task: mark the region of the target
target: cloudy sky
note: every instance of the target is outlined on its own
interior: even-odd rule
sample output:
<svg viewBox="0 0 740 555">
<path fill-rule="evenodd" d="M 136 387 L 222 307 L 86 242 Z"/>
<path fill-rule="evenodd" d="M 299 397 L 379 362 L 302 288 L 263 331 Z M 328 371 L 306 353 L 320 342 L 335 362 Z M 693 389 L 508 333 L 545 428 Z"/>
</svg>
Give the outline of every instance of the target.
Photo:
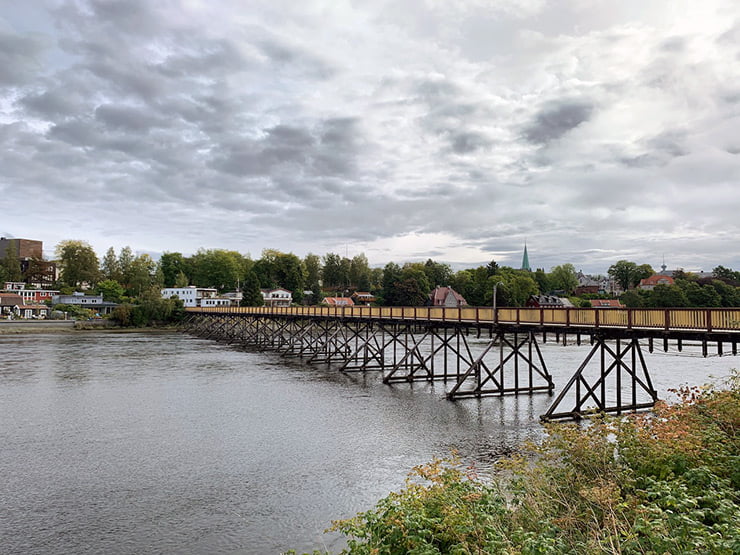
<svg viewBox="0 0 740 555">
<path fill-rule="evenodd" d="M 366 254 L 372 265 L 430 258 L 460 266 L 496 261 L 518 267 L 525 240 L 535 268 L 570 262 L 585 271 L 604 272 L 613 261 L 626 258 L 641 263 L 707 270 L 720 263 L 740 270 L 740 5 L 736 0 L 395 0 L 389 1 L 105 0 L 0 2 L 0 234 L 44 240 L 47 253 L 62 239 L 86 239 L 98 252 L 129 245 L 137 252 L 194 251 L 201 247 L 234 249 L 258 259 L 264 247 L 297 253 Z"/>
</svg>

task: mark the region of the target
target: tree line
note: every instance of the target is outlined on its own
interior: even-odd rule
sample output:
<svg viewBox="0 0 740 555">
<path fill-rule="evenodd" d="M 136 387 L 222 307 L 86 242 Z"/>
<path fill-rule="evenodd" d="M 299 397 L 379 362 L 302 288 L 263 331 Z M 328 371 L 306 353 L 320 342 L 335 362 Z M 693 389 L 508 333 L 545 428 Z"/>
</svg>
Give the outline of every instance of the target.
<svg viewBox="0 0 740 555">
<path fill-rule="evenodd" d="M 59 289 L 64 293 L 83 288 L 102 295 L 106 301 L 125 303 L 158 295 L 161 288 L 191 286 L 214 288 L 221 292 L 242 290 L 244 306 L 262 304 L 260 289 L 282 287 L 291 291 L 295 303 L 318 304 L 326 296 L 345 296 L 357 291 L 366 291 L 376 296 L 376 304 L 388 306 L 417 306 L 426 304 L 435 286 L 450 286 L 464 297 L 470 306 L 490 306 L 495 288 L 497 306 L 523 306 L 532 295 L 554 292 L 562 296 L 569 296 L 576 306 L 590 306 L 589 299 L 609 297 L 608 293 L 573 296 L 579 282 L 575 267 L 568 263 L 555 266 L 548 272 L 540 268 L 532 272 L 500 265 L 493 260 L 486 265 L 455 271 L 447 264 L 429 259 L 425 262 L 389 263 L 382 268 L 373 268 L 364 254 L 349 257 L 330 252 L 322 256 L 310 253 L 303 257 L 273 249 L 265 249 L 257 260 L 233 250 L 215 249 L 200 249 L 190 257 L 178 252 L 164 252 L 157 262 L 147 254 L 135 254 L 128 245 L 117 252 L 111 246 L 101 259 L 86 241 L 66 240 L 56 245 L 55 256 L 60 270 Z M 620 298 L 629 307 L 699 306 L 704 307 L 740 306 L 740 272 L 719 266 L 714 269 L 712 278 L 702 278 L 680 271 L 674 275 L 675 285 L 660 285 L 649 291 L 635 289 L 641 280 L 655 273 L 650 265 L 621 260 L 611 266 L 607 273 L 624 291 Z M 9 254 L 0 265 L 0 279 L 19 278 L 18 259 Z"/>
</svg>

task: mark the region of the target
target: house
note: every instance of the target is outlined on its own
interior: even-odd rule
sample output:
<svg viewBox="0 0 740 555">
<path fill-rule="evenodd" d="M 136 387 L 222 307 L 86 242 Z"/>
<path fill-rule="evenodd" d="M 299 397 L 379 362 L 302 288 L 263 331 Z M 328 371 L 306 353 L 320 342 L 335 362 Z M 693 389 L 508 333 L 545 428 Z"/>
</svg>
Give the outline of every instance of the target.
<svg viewBox="0 0 740 555">
<path fill-rule="evenodd" d="M 0 293 L 0 313 L 4 316 L 15 314 L 17 314 L 18 308 L 24 304 L 23 299 L 20 295 L 9 293 Z"/>
<path fill-rule="evenodd" d="M 231 304 L 231 300 L 227 298 L 219 297 L 216 288 L 200 288 L 193 286 L 186 287 L 181 287 L 165 288 L 161 289 L 161 294 L 162 298 L 168 299 L 174 296 L 183 301 L 183 306 L 188 307 L 211 306 L 227 306 Z M 221 302 L 214 302 L 209 299 L 221 299 Z"/>
<path fill-rule="evenodd" d="M 351 307 L 355 305 L 354 300 L 350 297 L 326 297 L 322 300 L 322 304 L 326 304 L 330 306 L 337 307 Z"/>
<path fill-rule="evenodd" d="M 5 288 L 2 292 L 20 295 L 26 304 L 37 304 L 52 300 L 53 296 L 59 294 L 59 290 L 37 289 L 25 289 L 25 283 L 21 282 L 5 282 Z"/>
<path fill-rule="evenodd" d="M 223 293 L 221 297 L 229 300 L 232 307 L 233 306 L 239 306 L 243 298 L 243 292 L 239 290 L 235 291 Z"/>
<path fill-rule="evenodd" d="M 71 295 L 54 295 L 52 298 L 52 304 L 55 305 L 59 304 L 79 306 L 79 307 L 89 309 L 99 314 L 110 314 L 118 304 L 116 303 L 104 301 L 102 295 L 86 295 L 81 292 L 75 292 Z"/>
<path fill-rule="evenodd" d="M 260 289 L 264 302 L 264 306 L 269 307 L 289 307 L 292 303 L 292 292 L 283 288 L 276 288 L 274 289 Z"/>
<path fill-rule="evenodd" d="M 571 308 L 574 306 L 568 298 L 551 295 L 532 295 L 526 303 L 525 306 L 535 308 Z"/>
<path fill-rule="evenodd" d="M 675 283 L 674 279 L 670 276 L 659 274 L 654 275 L 649 277 L 641 280 L 637 287 L 639 289 L 652 291 L 657 285 L 672 285 Z"/>
<path fill-rule="evenodd" d="M 458 293 L 452 288 L 448 286 L 444 287 L 437 286 L 430 294 L 428 305 L 433 306 L 456 307 L 467 306 L 468 304 L 464 297 Z"/>
<path fill-rule="evenodd" d="M 200 303 L 199 306 L 204 307 L 208 307 L 231 306 L 231 299 L 220 297 L 205 297 L 200 299 Z"/>
<path fill-rule="evenodd" d="M 49 307 L 45 305 L 31 305 L 25 304 L 17 307 L 16 313 L 20 318 L 31 319 L 44 319 L 48 317 L 49 311 Z"/>
<path fill-rule="evenodd" d="M 592 308 L 626 308 L 619 300 L 609 299 L 592 299 L 590 301 Z"/>
<path fill-rule="evenodd" d="M 377 300 L 375 296 L 368 292 L 358 292 L 353 293 L 351 297 L 356 305 L 361 306 L 369 306 L 373 302 Z"/>
</svg>

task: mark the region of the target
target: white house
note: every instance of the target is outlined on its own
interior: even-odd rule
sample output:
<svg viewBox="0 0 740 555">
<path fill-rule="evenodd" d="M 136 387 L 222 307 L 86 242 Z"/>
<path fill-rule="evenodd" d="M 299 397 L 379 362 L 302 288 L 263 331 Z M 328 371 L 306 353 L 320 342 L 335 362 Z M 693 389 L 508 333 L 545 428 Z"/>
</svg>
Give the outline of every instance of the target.
<svg viewBox="0 0 740 555">
<path fill-rule="evenodd" d="M 174 296 L 182 300 L 185 307 L 212 306 L 230 305 L 230 300 L 219 298 L 215 288 L 198 288 L 194 286 L 188 286 L 177 288 L 165 288 L 161 289 L 161 294 L 162 298 L 168 299 Z M 218 299 L 225 302 L 213 303 L 210 299 Z"/>
<path fill-rule="evenodd" d="M 278 288 L 274 289 L 260 289 L 263 297 L 264 305 L 270 307 L 289 307 L 292 303 L 292 292 L 282 288 Z"/>
<path fill-rule="evenodd" d="M 200 305 L 198 306 L 205 307 L 230 306 L 231 306 L 231 300 L 227 298 L 215 297 L 205 297 L 200 299 Z"/>
</svg>

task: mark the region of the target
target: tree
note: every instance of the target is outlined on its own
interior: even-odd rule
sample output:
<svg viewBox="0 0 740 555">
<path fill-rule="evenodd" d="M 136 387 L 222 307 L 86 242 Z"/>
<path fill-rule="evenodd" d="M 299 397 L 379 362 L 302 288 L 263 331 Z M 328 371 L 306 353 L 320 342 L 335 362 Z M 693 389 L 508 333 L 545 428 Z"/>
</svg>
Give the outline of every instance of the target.
<svg viewBox="0 0 740 555">
<path fill-rule="evenodd" d="M 131 265 L 134 259 L 134 255 L 131 247 L 127 246 L 121 248 L 118 260 L 118 269 L 120 273 L 120 281 L 125 287 L 129 287 L 129 274 Z"/>
<path fill-rule="evenodd" d="M 446 286 L 450 285 L 452 275 L 452 271 L 449 265 L 436 262 L 429 258 L 424 265 L 424 269 L 429 283 L 432 288 L 439 286 Z"/>
<path fill-rule="evenodd" d="M 425 304 L 428 298 L 420 286 L 418 281 L 412 276 L 395 283 L 395 293 L 394 291 L 395 300 L 398 306 L 421 306 Z"/>
<path fill-rule="evenodd" d="M 250 271 L 245 278 L 242 289 L 242 299 L 239 306 L 263 306 L 264 300 L 260 290 L 260 284 L 259 279 L 254 271 Z"/>
<path fill-rule="evenodd" d="M 134 258 L 129 266 L 127 273 L 127 289 L 130 295 L 140 295 L 144 292 L 155 286 L 154 279 L 157 266 L 151 257 L 147 254 L 142 254 Z"/>
<path fill-rule="evenodd" d="M 163 278 L 163 286 L 167 288 L 175 287 L 180 274 L 184 274 L 185 266 L 185 260 L 182 254 L 178 252 L 164 252 L 161 256 L 159 262 L 159 266 L 162 272 Z"/>
<path fill-rule="evenodd" d="M 658 285 L 651 291 L 647 301 L 647 306 L 664 308 L 683 307 L 688 306 L 689 302 L 685 294 L 681 288 L 675 285 Z"/>
<path fill-rule="evenodd" d="M 189 279 L 187 275 L 182 271 L 180 271 L 177 275 L 174 285 L 174 287 L 181 288 L 187 287 L 190 284 Z"/>
<path fill-rule="evenodd" d="M 634 280 L 638 270 L 636 263 L 625 260 L 620 260 L 608 268 L 608 273 L 620 286 L 625 291 L 631 288 L 634 284 Z"/>
<path fill-rule="evenodd" d="M 488 281 L 487 287 L 490 291 L 488 298 L 492 299 L 494 284 L 499 281 L 503 282 L 503 287 L 498 287 L 497 293 L 501 294 L 504 298 L 502 304 L 512 306 L 524 306 L 529 298 L 539 292 L 539 288 L 536 281 L 532 277 L 531 272 L 519 270 L 503 271 L 500 275 L 491 276 Z"/>
<path fill-rule="evenodd" d="M 48 263 L 41 259 L 36 257 L 28 259 L 26 268 L 23 274 L 23 280 L 28 284 L 38 283 L 43 284 L 53 280 L 48 269 Z"/>
<path fill-rule="evenodd" d="M 73 288 L 78 288 L 84 285 L 93 286 L 99 279 L 100 275 L 98 258 L 91 246 L 87 242 L 76 240 L 66 240 L 59 243 L 56 247 L 56 256 L 59 261 L 59 265 L 61 269 L 61 282 Z"/>
<path fill-rule="evenodd" d="M 532 274 L 533 279 L 535 280 L 538 286 L 540 293 L 545 294 L 553 289 L 550 284 L 550 278 L 548 274 L 541 268 L 537 268 Z"/>
<path fill-rule="evenodd" d="M 17 241 L 13 241 L 7 246 L 4 257 L 0 263 L 2 266 L 4 276 L 4 280 L 9 281 L 18 282 L 22 280 L 22 275 L 20 261 L 18 255 L 18 250 Z"/>
<path fill-rule="evenodd" d="M 578 280 L 575 268 L 572 264 L 566 263 L 552 268 L 549 277 L 550 286 L 555 290 L 561 290 L 568 294 L 572 294 L 575 289 L 578 285 Z"/>
<path fill-rule="evenodd" d="M 315 284 L 319 284 L 321 277 L 321 259 L 317 254 L 308 253 L 304 259 L 303 264 L 305 272 L 305 280 L 311 288 Z"/>
<path fill-rule="evenodd" d="M 210 250 L 199 249 L 195 255 L 190 259 L 192 270 L 192 280 L 195 285 L 201 287 L 212 287 L 221 291 L 234 290 L 244 275 L 244 257 L 238 252 L 218 249 Z"/>
<path fill-rule="evenodd" d="M 123 286 L 115 280 L 105 280 L 98 283 L 96 287 L 96 293 L 103 296 L 103 301 L 117 303 L 121 302 L 121 298 L 125 293 Z"/>
<path fill-rule="evenodd" d="M 341 257 L 334 253 L 327 253 L 324 258 L 322 273 L 323 284 L 326 289 L 341 285 L 342 280 Z"/>
<path fill-rule="evenodd" d="M 278 253 L 275 260 L 276 278 L 279 286 L 283 287 L 291 291 L 294 302 L 300 303 L 303 297 L 304 283 L 304 277 L 302 264 L 300 259 L 295 255 L 291 253 Z"/>
<path fill-rule="evenodd" d="M 349 275 L 349 281 L 357 290 L 366 291 L 370 289 L 370 270 L 368 260 L 364 254 L 360 254 L 355 256 L 354 256 L 350 262 Z"/>
<path fill-rule="evenodd" d="M 122 273 L 120 267 L 118 258 L 115 253 L 113 247 L 109 247 L 104 256 L 102 261 L 101 270 L 102 277 L 106 280 L 113 280 L 119 282 L 122 280 Z"/>
<path fill-rule="evenodd" d="M 632 286 L 637 286 L 641 280 L 646 279 L 655 274 L 655 272 L 652 267 L 648 264 L 642 264 L 637 266 L 632 282 Z"/>
<path fill-rule="evenodd" d="M 398 301 L 396 293 L 396 284 L 401 280 L 401 268 L 395 262 L 390 262 L 383 268 L 382 289 L 382 295 L 383 303 L 388 306 L 397 306 L 401 304 Z"/>
<path fill-rule="evenodd" d="M 401 272 L 401 281 L 406 281 L 410 279 L 415 280 L 424 298 L 421 303 L 417 303 L 409 306 L 414 306 L 418 304 L 424 304 L 428 295 L 432 287 L 427 277 L 425 270 L 425 265 L 421 263 L 406 263 Z M 408 305 L 405 302 L 401 305 Z"/>
<path fill-rule="evenodd" d="M 737 284 L 740 280 L 740 272 L 732 270 L 732 269 L 719 265 L 712 270 L 712 273 L 715 278 L 733 282 L 733 284 Z"/>
<path fill-rule="evenodd" d="M 720 307 L 722 303 L 722 299 L 717 291 L 711 284 L 702 286 L 695 282 L 689 280 L 682 288 L 688 301 L 688 306 L 697 307 Z"/>
</svg>

